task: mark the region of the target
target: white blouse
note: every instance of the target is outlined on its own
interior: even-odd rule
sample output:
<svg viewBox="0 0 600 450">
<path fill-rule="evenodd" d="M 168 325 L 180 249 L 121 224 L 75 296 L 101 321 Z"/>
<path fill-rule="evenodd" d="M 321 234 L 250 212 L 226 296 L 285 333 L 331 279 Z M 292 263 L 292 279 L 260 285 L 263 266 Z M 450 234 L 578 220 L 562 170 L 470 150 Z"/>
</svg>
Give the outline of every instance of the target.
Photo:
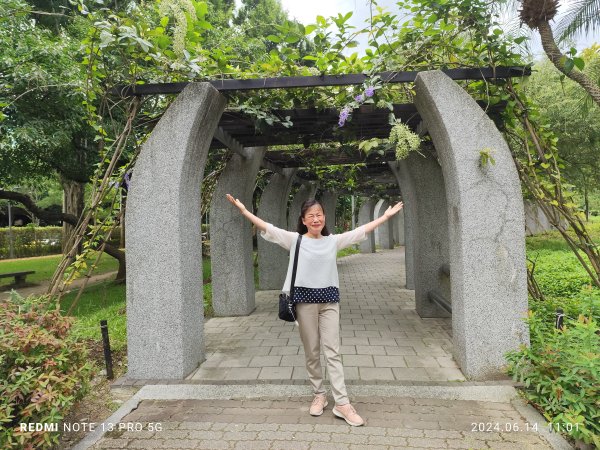
<svg viewBox="0 0 600 450">
<path fill-rule="evenodd" d="M 364 225 L 353 230 L 337 235 L 333 234 L 316 239 L 305 236 L 302 238 L 299 252 L 295 286 L 313 289 L 321 289 L 331 287 L 339 288 L 339 281 L 336 261 L 337 251 L 366 239 L 366 234 Z M 289 294 L 292 274 L 294 253 L 299 233 L 287 231 L 268 223 L 267 230 L 259 234 L 266 240 L 277 244 L 290 252 L 287 274 L 282 291 Z"/>
</svg>

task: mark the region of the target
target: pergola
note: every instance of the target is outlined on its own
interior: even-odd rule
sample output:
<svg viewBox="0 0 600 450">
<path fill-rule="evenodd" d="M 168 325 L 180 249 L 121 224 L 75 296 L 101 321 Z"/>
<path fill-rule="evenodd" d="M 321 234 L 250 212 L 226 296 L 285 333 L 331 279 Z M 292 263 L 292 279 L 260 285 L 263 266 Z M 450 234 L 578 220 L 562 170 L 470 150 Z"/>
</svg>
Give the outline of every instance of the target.
<svg viewBox="0 0 600 450">
<path fill-rule="evenodd" d="M 120 95 L 180 94 L 156 125 L 138 157 L 128 197 L 127 231 L 128 281 L 127 287 L 129 378 L 183 379 L 202 362 L 202 287 L 200 278 L 200 187 L 209 150 L 226 147 L 234 152 L 216 186 L 211 207 L 211 258 L 213 274 L 213 305 L 217 316 L 249 315 L 254 309 L 251 226 L 225 202 L 224 193 L 230 193 L 250 206 L 257 173 L 261 166 L 275 172 L 261 196 L 258 215 L 268 222 L 287 229 L 288 197 L 295 176 L 303 182 L 291 205 L 289 217 L 296 215 L 301 202 L 316 193 L 310 172 L 301 170 L 316 154 L 310 150 L 310 143 L 351 142 L 389 136 L 388 110 L 363 105 L 339 134 L 337 110 L 297 109 L 271 112 L 282 118 L 289 116 L 294 126 L 287 128 L 277 123 L 259 134 L 252 119 L 240 112 L 224 112 L 229 91 L 363 84 L 366 75 L 291 77 L 254 80 L 222 80 L 200 83 L 176 83 L 115 88 Z M 368 155 L 351 148 L 342 153 L 333 149 L 318 152 L 319 164 L 365 164 L 359 175 L 385 185 L 388 195 L 401 195 L 405 204 L 407 286 L 415 288 L 416 310 L 421 317 L 452 317 L 455 358 L 466 376 L 472 379 L 489 379 L 499 375 L 506 351 L 528 342 L 528 332 L 520 317 L 527 307 L 523 207 L 519 180 L 508 147 L 488 114 L 496 119 L 503 105 L 489 108 L 474 101 L 454 80 L 473 79 L 491 80 L 530 74 L 528 67 L 499 67 L 437 71 L 384 73 L 379 75 L 388 83 L 415 82 L 415 103 L 394 105 L 394 115 L 420 134 L 429 134 L 431 142 L 421 155 L 412 154 L 405 160 L 396 162 L 394 154 Z M 259 239 L 260 289 L 280 289 L 285 276 L 287 253 Z M 357 187 L 364 200 L 358 215 L 361 223 L 372 220 L 375 200 L 367 187 Z M 488 168 L 480 165 L 480 150 L 493 151 L 496 164 Z M 297 145 L 296 151 L 267 151 L 268 146 Z M 338 192 L 324 192 L 322 202 L 335 205 Z M 362 247 L 364 251 L 374 251 L 372 240 Z"/>
</svg>

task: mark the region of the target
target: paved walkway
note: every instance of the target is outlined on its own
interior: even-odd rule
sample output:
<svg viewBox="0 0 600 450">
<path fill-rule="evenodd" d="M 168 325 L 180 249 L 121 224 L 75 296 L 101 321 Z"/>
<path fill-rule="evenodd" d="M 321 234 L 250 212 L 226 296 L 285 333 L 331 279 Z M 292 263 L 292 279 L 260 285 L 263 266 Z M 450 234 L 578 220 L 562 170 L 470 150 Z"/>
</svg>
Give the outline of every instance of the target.
<svg viewBox="0 0 600 450">
<path fill-rule="evenodd" d="M 544 418 L 519 398 L 509 379 L 487 382 L 467 382 L 452 357 L 451 319 L 421 319 L 414 310 L 414 292 L 404 289 L 403 248 L 367 255 L 353 255 L 339 260 L 341 291 L 341 344 L 349 394 L 358 411 L 366 418 L 366 427 L 353 428 L 331 414 L 333 399 L 321 417 L 310 417 L 308 409 L 312 396 L 306 378 L 301 345 L 296 327 L 276 319 L 277 291 L 257 292 L 257 310 L 247 317 L 213 318 L 205 323 L 206 361 L 185 381 L 140 380 L 135 384 L 144 386 L 103 424 L 98 425 L 75 449 L 100 448 L 290 449 L 385 449 L 422 448 L 565 449 L 571 447 L 559 436 L 549 433 Z M 124 379 L 113 384 L 116 389 L 129 383 Z"/>
<path fill-rule="evenodd" d="M 398 248 L 391 251 L 380 251 L 374 254 L 356 254 L 338 260 L 341 297 L 341 350 L 347 382 L 400 381 L 465 381 L 464 376 L 452 357 L 451 318 L 420 319 L 415 310 L 414 291 L 404 289 L 404 249 Z M 206 360 L 189 379 L 196 380 L 228 380 L 242 382 L 282 380 L 306 381 L 303 350 L 296 327 L 278 319 L 276 314 L 278 291 L 261 291 L 256 294 L 257 309 L 248 317 L 214 318 L 205 323 Z"/>
</svg>

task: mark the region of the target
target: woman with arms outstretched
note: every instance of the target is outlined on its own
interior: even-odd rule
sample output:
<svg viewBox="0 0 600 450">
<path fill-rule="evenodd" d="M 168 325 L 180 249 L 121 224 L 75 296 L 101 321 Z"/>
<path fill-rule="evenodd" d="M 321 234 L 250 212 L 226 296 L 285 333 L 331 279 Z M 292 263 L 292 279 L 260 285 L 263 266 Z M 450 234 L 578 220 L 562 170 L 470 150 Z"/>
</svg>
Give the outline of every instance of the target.
<svg viewBox="0 0 600 450">
<path fill-rule="evenodd" d="M 240 210 L 243 215 L 254 224 L 264 239 L 277 244 L 289 251 L 291 255 L 285 282 L 282 290 L 289 294 L 294 252 L 299 233 L 303 236 L 299 252 L 293 298 L 296 308 L 296 315 L 299 326 L 300 337 L 304 347 L 306 367 L 313 390 L 314 396 L 309 412 L 314 416 L 320 416 L 328 403 L 324 387 L 320 358 L 320 349 L 322 344 L 327 365 L 335 406 L 332 411 L 334 415 L 343 419 L 352 426 L 362 426 L 364 421 L 349 402 L 339 350 L 339 281 L 336 261 L 337 251 L 366 239 L 366 233 L 371 232 L 402 209 L 402 201 L 388 208 L 382 216 L 353 230 L 337 235 L 330 234 L 325 222 L 326 218 L 322 204 L 316 200 L 307 200 L 302 205 L 298 223 L 297 232 L 286 231 L 264 221 L 247 210 L 240 201 L 227 194 L 227 199 Z"/>
</svg>

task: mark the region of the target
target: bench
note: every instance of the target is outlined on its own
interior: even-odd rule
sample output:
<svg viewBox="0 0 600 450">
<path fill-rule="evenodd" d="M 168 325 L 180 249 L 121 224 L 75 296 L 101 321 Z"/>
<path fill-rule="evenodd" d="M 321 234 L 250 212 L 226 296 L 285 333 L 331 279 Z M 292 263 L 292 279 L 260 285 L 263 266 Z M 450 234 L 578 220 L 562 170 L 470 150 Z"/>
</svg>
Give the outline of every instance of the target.
<svg viewBox="0 0 600 450">
<path fill-rule="evenodd" d="M 26 277 L 27 275 L 35 273 L 35 271 L 23 271 L 21 272 L 17 272 L 0 274 L 0 278 L 14 277 L 15 279 L 15 285 L 17 286 L 21 286 L 25 284 Z"/>
</svg>

